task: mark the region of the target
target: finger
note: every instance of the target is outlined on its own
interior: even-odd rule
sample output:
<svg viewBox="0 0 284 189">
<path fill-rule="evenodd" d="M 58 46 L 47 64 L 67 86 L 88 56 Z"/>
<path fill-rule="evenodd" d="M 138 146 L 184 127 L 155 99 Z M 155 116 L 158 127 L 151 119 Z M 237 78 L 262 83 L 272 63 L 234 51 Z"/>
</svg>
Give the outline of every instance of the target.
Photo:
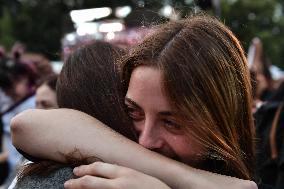
<svg viewBox="0 0 284 189">
<path fill-rule="evenodd" d="M 108 179 L 96 177 L 95 176 L 91 176 L 87 175 L 77 179 L 72 179 L 64 183 L 64 188 L 67 189 L 113 189 L 112 181 Z"/>
<path fill-rule="evenodd" d="M 103 177 L 107 178 L 112 179 L 116 178 L 120 176 L 124 170 L 128 169 L 129 168 L 122 167 L 117 165 L 100 162 L 96 162 L 89 165 L 83 165 L 75 168 L 73 172 L 74 172 L 75 175 L 80 177 L 86 175 L 91 175 Z"/>
</svg>

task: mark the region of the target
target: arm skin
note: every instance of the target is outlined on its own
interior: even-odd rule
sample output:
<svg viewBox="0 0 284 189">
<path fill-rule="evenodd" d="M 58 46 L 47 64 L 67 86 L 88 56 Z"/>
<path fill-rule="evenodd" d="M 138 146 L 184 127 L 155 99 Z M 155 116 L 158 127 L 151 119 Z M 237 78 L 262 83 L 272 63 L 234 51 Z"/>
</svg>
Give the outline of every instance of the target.
<svg viewBox="0 0 284 189">
<path fill-rule="evenodd" d="M 79 149 L 80 153 L 83 157 L 91 157 L 95 156 L 108 163 L 124 166 L 141 172 L 159 179 L 171 187 L 177 189 L 227 189 L 229 185 L 231 189 L 257 189 L 257 185 L 253 182 L 216 174 L 193 168 L 165 157 L 142 147 L 136 143 L 127 139 L 119 134 L 113 131 L 97 120 L 88 115 L 78 111 L 67 109 L 56 109 L 54 110 L 27 110 L 13 118 L 11 123 L 11 127 L 13 144 L 18 148 L 34 156 L 41 158 L 49 159 L 57 161 L 64 162 L 65 160 L 61 153 L 67 154 L 75 149 Z"/>
</svg>

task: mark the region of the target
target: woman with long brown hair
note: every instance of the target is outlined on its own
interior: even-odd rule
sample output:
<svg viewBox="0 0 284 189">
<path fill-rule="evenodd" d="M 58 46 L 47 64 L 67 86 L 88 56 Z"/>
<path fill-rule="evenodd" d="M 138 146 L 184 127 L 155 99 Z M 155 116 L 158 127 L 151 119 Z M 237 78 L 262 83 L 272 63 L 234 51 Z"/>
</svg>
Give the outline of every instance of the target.
<svg viewBox="0 0 284 189">
<path fill-rule="evenodd" d="M 243 50 L 239 42 L 229 29 L 217 20 L 208 16 L 201 15 L 178 21 L 173 21 L 161 26 L 140 44 L 132 49 L 122 61 L 122 71 L 124 86 L 125 102 L 129 116 L 132 120 L 140 144 L 144 147 L 168 157 L 196 168 L 248 180 L 254 180 L 254 146 L 253 142 L 254 134 L 254 128 L 251 110 L 252 103 L 250 79 L 246 61 Z M 132 143 L 117 136 L 103 142 L 101 135 L 107 133 L 102 124 L 77 112 L 69 110 L 59 110 L 46 112 L 28 112 L 14 120 L 15 145 L 34 155 L 64 161 L 58 155 L 47 153 L 38 147 L 29 147 L 19 141 L 24 141 L 27 136 L 32 137 L 33 133 L 23 133 L 35 127 L 37 121 L 33 120 L 33 127 L 28 119 L 31 115 L 38 116 L 37 120 L 45 120 L 44 116 L 52 116 L 59 119 L 53 123 L 55 125 L 65 125 L 53 129 L 60 131 L 65 130 L 69 127 L 76 128 L 80 125 L 84 125 L 86 129 L 77 133 L 71 134 L 73 139 L 81 136 L 85 140 L 75 141 L 65 139 L 64 145 L 57 145 L 57 150 L 64 153 L 67 144 L 69 150 L 78 146 L 84 156 L 95 155 L 106 162 L 113 163 L 132 168 L 157 178 L 173 188 L 228 188 L 228 183 L 232 182 L 229 188 L 256 188 L 254 184 L 233 180 L 194 169 L 161 158 L 160 162 L 142 159 L 151 156 L 152 152 L 136 148 Z M 78 167 L 74 171 L 77 176 L 94 175 L 90 177 L 83 177 L 67 183 L 65 188 L 121 188 L 134 188 L 133 179 L 129 175 L 136 175 L 136 186 L 146 180 L 143 176 L 137 176 L 137 172 L 127 168 L 115 165 L 102 163 L 94 163 L 93 165 Z M 62 115 L 73 117 L 68 120 L 60 119 Z M 25 126 L 26 131 L 19 131 L 20 127 Z M 33 137 L 33 141 L 39 141 L 40 137 Z M 60 137 L 48 134 L 51 139 Z M 168 166 L 168 169 L 163 169 L 163 164 Z M 105 149 L 110 147 L 117 152 Z M 203 181 L 200 175 L 206 175 Z M 107 179 L 101 179 L 95 176 L 103 177 Z M 21 139 L 17 138 L 21 132 Z M 41 129 L 37 128 L 34 134 Z M 122 139 L 124 145 L 120 145 Z M 48 152 L 54 152 L 53 148 Z M 155 154 L 153 158 L 158 158 Z"/>
<path fill-rule="evenodd" d="M 112 129 L 132 140 L 136 139 L 132 128 L 130 128 L 131 124 L 123 108 L 124 99 L 123 99 L 118 69 L 115 60 L 125 53 L 124 50 L 105 42 L 97 41 L 79 48 L 72 53 L 66 60 L 59 76 L 51 76 L 40 86 L 49 85 L 56 88 L 56 95 L 59 108 L 68 108 L 80 111 L 97 118 L 105 124 L 112 126 Z M 80 154 L 80 150 L 61 155 L 68 160 L 66 164 L 61 164 L 50 161 L 35 160 L 35 163 L 25 165 L 18 176 L 19 180 L 14 189 L 29 188 L 49 188 L 48 186 L 52 185 L 52 188 L 62 188 L 65 180 L 72 178 L 72 167 L 86 163 L 88 159 L 84 158 L 74 158 L 70 156 L 73 154 Z M 47 109 L 51 106 L 46 105 L 38 98 L 39 104 L 43 104 Z M 94 160 L 97 157 L 87 157 Z"/>
<path fill-rule="evenodd" d="M 183 131 L 188 137 L 197 140 L 195 146 L 200 145 L 207 150 L 201 154 L 204 160 L 208 160 L 212 162 L 204 169 L 213 169 L 212 171 L 234 176 L 245 179 L 253 179 L 254 149 L 253 141 L 254 133 L 253 120 L 251 110 L 251 88 L 249 74 L 247 67 L 247 62 L 240 44 L 230 30 L 216 20 L 208 17 L 200 16 L 185 20 L 179 21 L 167 24 L 158 29 L 158 31 L 133 50 L 124 61 L 123 71 L 125 85 L 126 103 L 131 108 L 130 117 L 134 117 L 134 123 L 136 123 L 137 115 L 141 112 L 130 105 L 138 95 L 132 93 L 132 88 L 135 90 L 136 81 L 130 81 L 136 77 L 141 77 L 152 71 L 161 74 L 161 88 L 173 111 L 176 115 L 171 116 L 174 129 Z M 220 163 L 222 164 L 223 170 L 220 170 Z M 211 166 L 217 163 L 217 167 Z M 192 160 L 199 157 L 189 158 Z"/>
</svg>

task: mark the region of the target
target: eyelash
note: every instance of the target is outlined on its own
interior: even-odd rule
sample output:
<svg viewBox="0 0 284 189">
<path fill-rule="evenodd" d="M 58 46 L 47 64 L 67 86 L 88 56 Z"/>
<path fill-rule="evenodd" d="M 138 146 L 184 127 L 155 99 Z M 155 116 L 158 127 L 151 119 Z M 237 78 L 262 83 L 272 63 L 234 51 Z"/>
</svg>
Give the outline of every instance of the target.
<svg viewBox="0 0 284 189">
<path fill-rule="evenodd" d="M 140 112 L 134 108 L 128 106 L 127 109 L 128 114 L 130 118 L 134 121 L 139 121 L 143 119 L 143 118 Z M 138 113 L 140 115 L 137 115 Z M 136 112 L 137 114 L 135 114 Z"/>
<path fill-rule="evenodd" d="M 164 124 L 167 129 L 176 130 L 180 130 L 181 126 L 180 128 L 180 125 L 179 125 L 173 121 L 172 120 L 164 119 L 163 119 Z"/>
<path fill-rule="evenodd" d="M 134 122 L 137 121 L 137 122 L 143 120 L 144 118 L 144 114 L 142 113 L 134 107 L 128 106 L 126 106 L 128 115 Z M 162 121 L 165 128 L 171 132 L 176 133 L 178 134 L 181 130 L 181 126 L 174 121 L 173 120 L 165 119 L 160 120 Z"/>
</svg>

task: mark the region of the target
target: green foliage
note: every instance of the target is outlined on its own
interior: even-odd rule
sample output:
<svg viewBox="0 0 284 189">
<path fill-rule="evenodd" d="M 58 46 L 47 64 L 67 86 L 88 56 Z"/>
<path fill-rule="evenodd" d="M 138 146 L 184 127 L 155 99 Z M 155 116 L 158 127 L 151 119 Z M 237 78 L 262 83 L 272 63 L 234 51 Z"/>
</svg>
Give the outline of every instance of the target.
<svg viewBox="0 0 284 189">
<path fill-rule="evenodd" d="M 241 41 L 246 51 L 253 37 L 259 37 L 263 41 L 265 53 L 269 56 L 273 64 L 275 64 L 283 68 L 284 56 L 284 38 L 283 39 L 284 31 L 284 20 L 281 11 L 282 5 L 276 0 L 239 0 L 235 1 L 231 0 L 222 0 L 222 19 L 233 31 L 238 37 Z"/>
<path fill-rule="evenodd" d="M 6 8 L 5 7 L 2 11 L 2 17 L 0 19 L 0 44 L 5 46 L 6 47 L 10 48 L 14 42 L 14 38 L 12 34 L 13 29 L 12 26 L 12 21 L 11 16 Z"/>
<path fill-rule="evenodd" d="M 29 50 L 35 52 L 40 52 L 46 55 L 52 59 L 58 59 L 61 45 L 60 40 L 62 37 L 64 32 L 67 32 L 66 22 L 72 24 L 69 18 L 68 11 L 67 12 L 64 5 L 59 1 L 45 1 L 24 1 L 21 5 L 13 22 L 14 34 L 15 38 L 21 41 L 26 44 Z"/>
</svg>

